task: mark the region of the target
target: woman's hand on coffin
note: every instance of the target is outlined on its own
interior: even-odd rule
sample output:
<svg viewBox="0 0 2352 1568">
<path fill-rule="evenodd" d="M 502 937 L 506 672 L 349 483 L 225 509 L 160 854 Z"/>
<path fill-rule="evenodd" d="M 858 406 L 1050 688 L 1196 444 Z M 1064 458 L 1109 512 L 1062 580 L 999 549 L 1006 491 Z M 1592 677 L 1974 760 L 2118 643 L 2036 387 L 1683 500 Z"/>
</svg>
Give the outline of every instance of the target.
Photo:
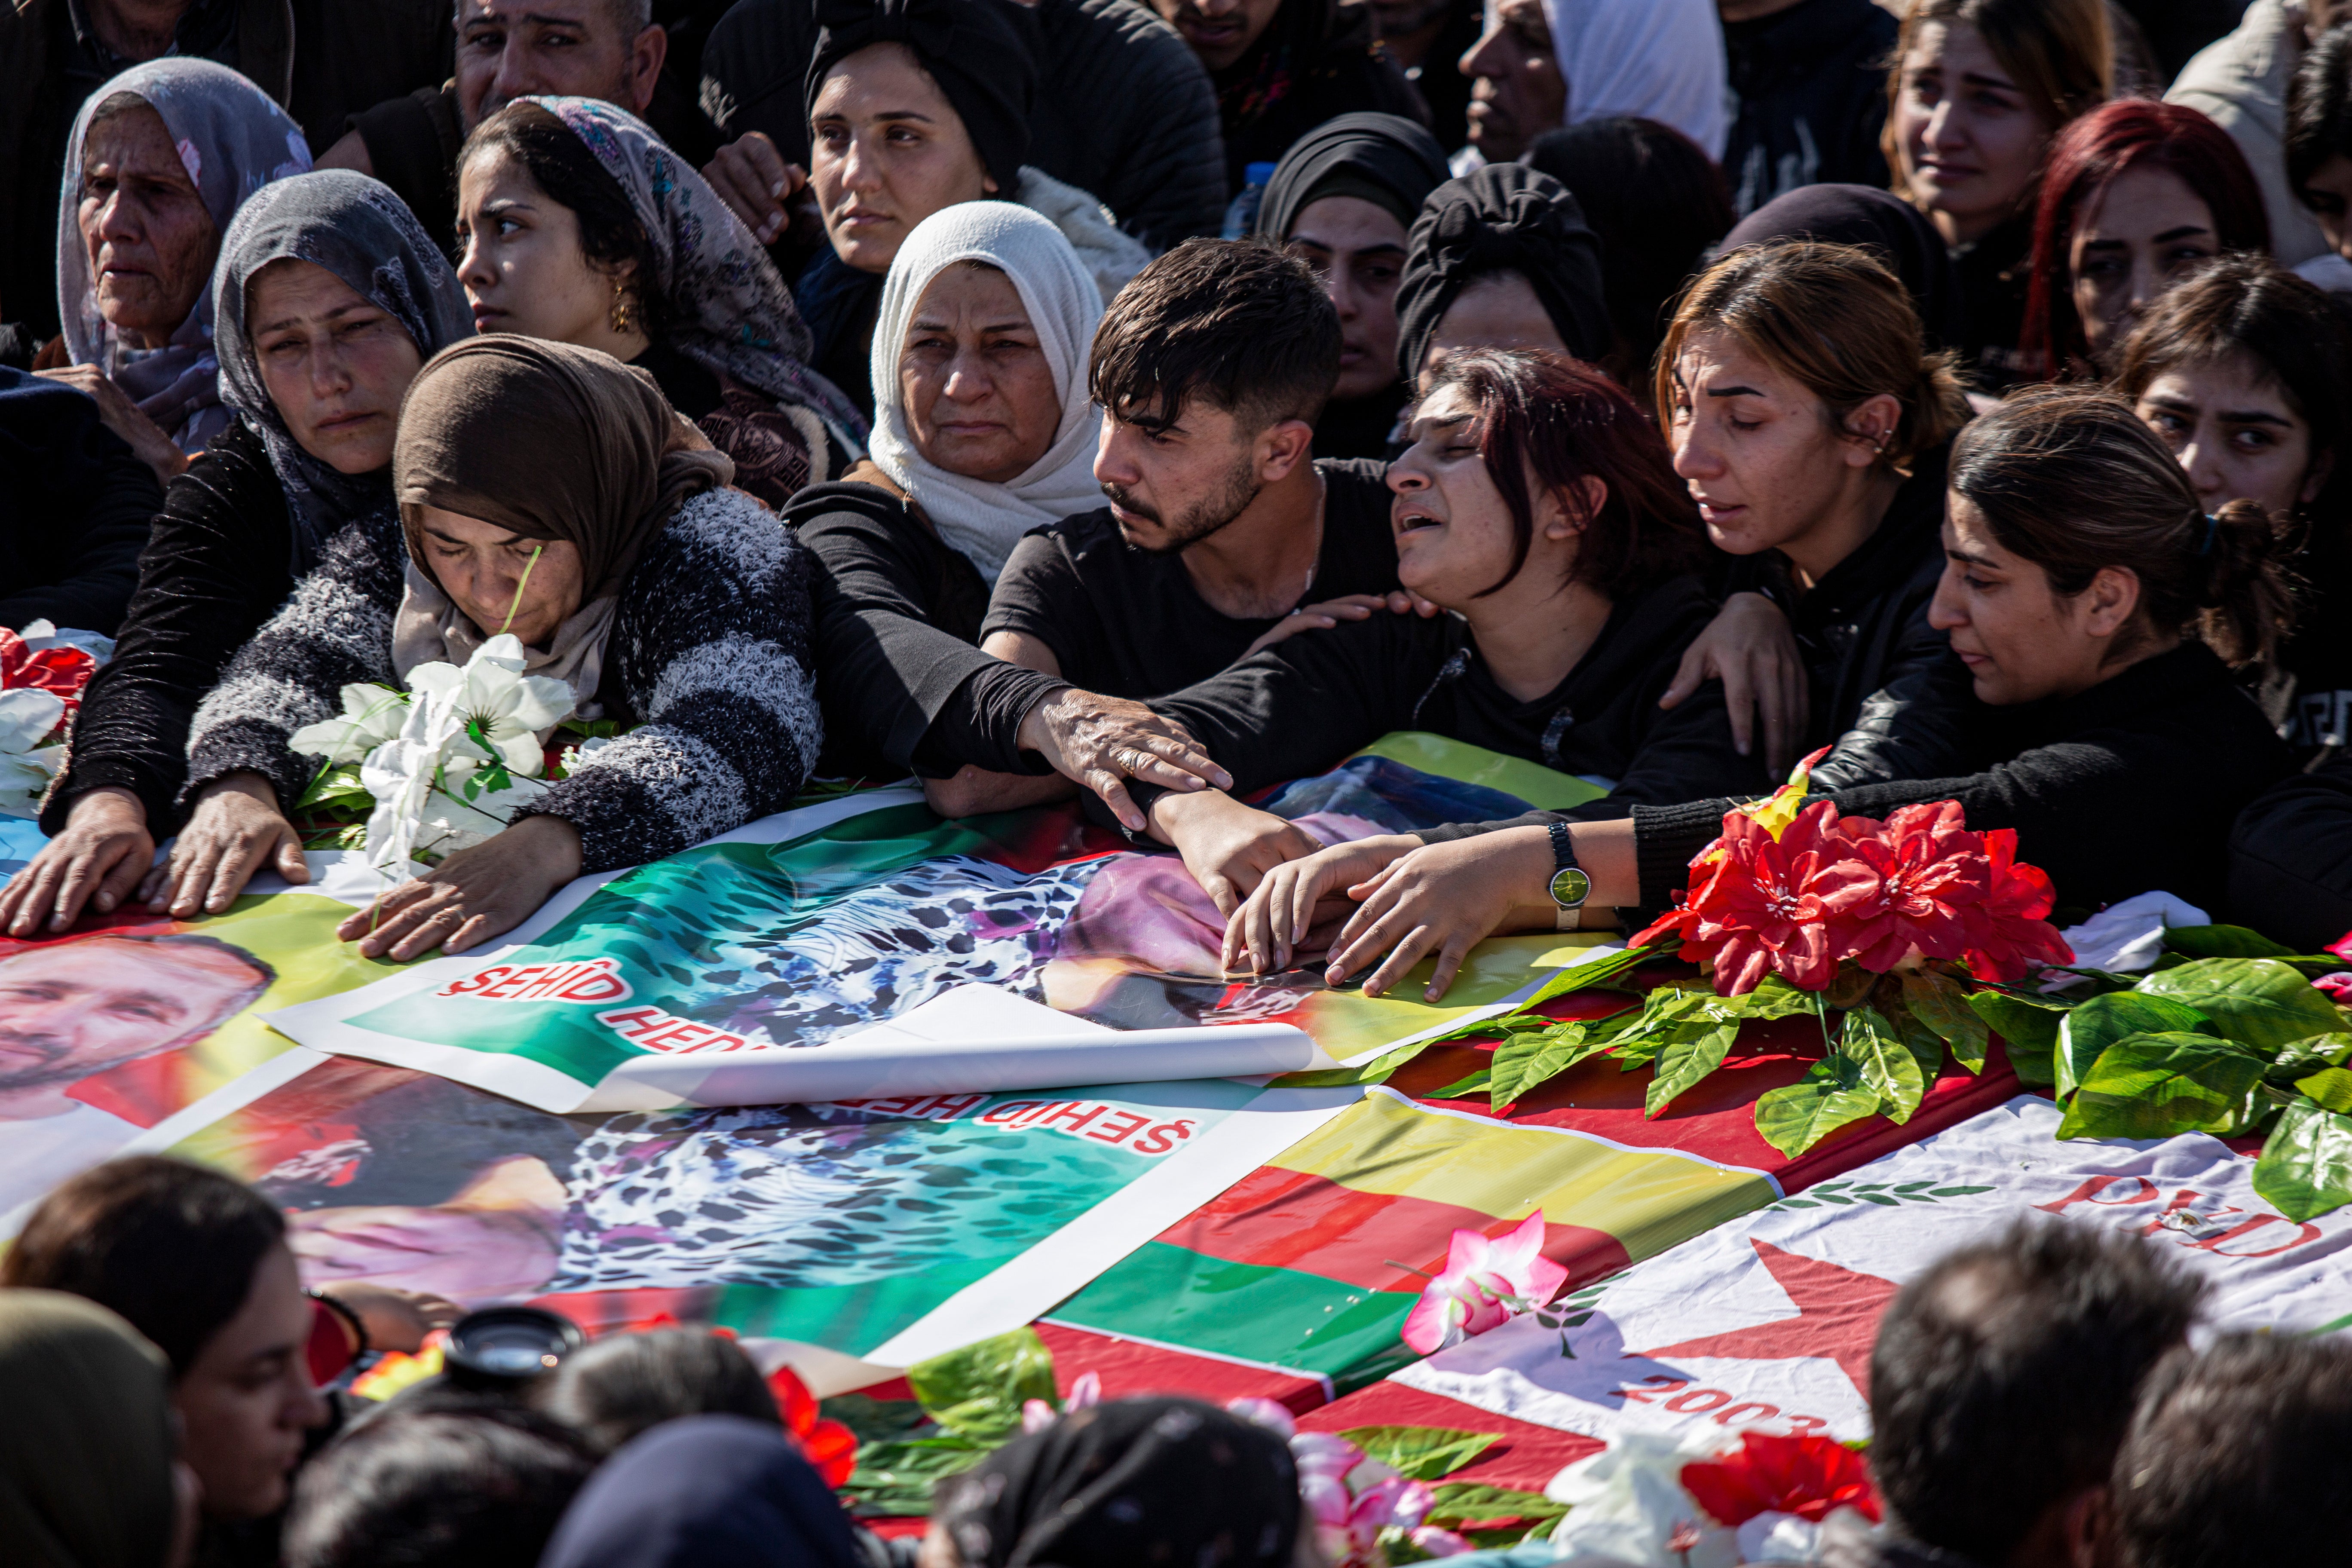
<svg viewBox="0 0 2352 1568">
<path fill-rule="evenodd" d="M 1361 905 L 1343 928 L 1330 957 L 1326 978 L 1335 985 L 1378 960 L 1362 983 L 1365 994 L 1378 996 L 1396 985 L 1419 961 L 1434 956 L 1435 969 L 1423 998 L 1433 1004 L 1444 996 L 1475 944 L 1498 931 L 1552 926 L 1557 913 L 1546 888 L 1556 866 L 1549 835 L 1543 827 L 1524 827 L 1415 847 L 1347 892 Z"/>
<path fill-rule="evenodd" d="M 1439 614 L 1439 606 L 1401 588 L 1385 594 L 1355 594 L 1298 607 L 1253 641 L 1244 651 L 1244 658 L 1305 631 L 1335 628 L 1341 620 L 1361 621 L 1382 610 L 1396 614 L 1417 614 L 1425 618 Z"/>
<path fill-rule="evenodd" d="M 579 830 L 562 818 L 542 815 L 529 816 L 482 843 L 452 855 L 426 876 L 401 884 L 337 926 L 340 939 L 359 942 L 362 956 L 405 962 L 437 947 L 446 954 L 457 954 L 511 930 L 538 911 L 551 895 L 581 874 L 582 854 Z"/>
<path fill-rule="evenodd" d="M 1221 791 L 1203 791 L 1191 795 L 1168 794 L 1155 798 L 1149 811 L 1153 835 L 1177 847 L 1188 869 L 1222 914 L 1230 917 L 1273 868 L 1319 852 L 1320 842 L 1287 820 L 1246 805 Z"/>
<path fill-rule="evenodd" d="M 299 837 L 280 809 L 273 786 L 259 773 L 239 772 L 215 782 L 199 794 L 194 813 L 173 843 L 167 863 L 150 871 L 138 894 L 152 912 L 184 920 L 226 911 L 255 874 L 273 868 L 289 883 L 308 883 L 310 877 Z"/>
<path fill-rule="evenodd" d="M 1742 755 L 1753 754 L 1757 713 L 1761 712 L 1766 765 L 1777 775 L 1793 765 L 1809 717 L 1809 678 L 1787 617 L 1774 601 L 1757 592 L 1731 594 L 1716 617 L 1685 649 L 1672 685 L 1661 699 L 1660 707 L 1673 709 L 1709 679 L 1721 679 L 1736 746 Z"/>
<path fill-rule="evenodd" d="M 1421 840 L 1410 835 L 1389 835 L 1335 845 L 1271 868 L 1240 908 L 1229 916 L 1221 963 L 1227 973 L 1275 973 L 1291 968 L 1297 952 L 1313 949 L 1315 933 L 1331 927 L 1354 909 L 1346 890 L 1370 879 L 1397 858 L 1421 847 Z"/>
<path fill-rule="evenodd" d="M 1058 773 L 1097 794 L 1129 831 L 1142 831 L 1148 824 L 1124 786 L 1127 777 L 1183 792 L 1231 786 L 1232 777 L 1202 752 L 1183 726 L 1140 703 L 1065 687 L 1037 700 L 1022 721 L 1016 741 L 1021 749 L 1037 752 Z"/>
<path fill-rule="evenodd" d="M 74 803 L 63 833 L 45 845 L 26 866 L 0 889 L 0 932 L 21 940 L 47 931 L 64 931 L 79 918 L 86 905 L 99 915 L 110 914 L 131 895 L 148 874 L 155 849 L 141 801 L 129 790 L 108 786 L 89 791 Z"/>
</svg>

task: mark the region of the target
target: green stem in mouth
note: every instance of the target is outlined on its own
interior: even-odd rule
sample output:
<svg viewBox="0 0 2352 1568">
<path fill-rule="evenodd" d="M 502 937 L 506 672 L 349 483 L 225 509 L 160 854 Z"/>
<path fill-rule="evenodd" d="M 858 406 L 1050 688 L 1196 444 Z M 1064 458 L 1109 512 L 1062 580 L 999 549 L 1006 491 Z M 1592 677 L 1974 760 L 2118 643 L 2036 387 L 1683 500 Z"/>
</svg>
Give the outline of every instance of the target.
<svg viewBox="0 0 2352 1568">
<path fill-rule="evenodd" d="M 508 615 L 499 630 L 499 635 L 506 634 L 519 610 L 520 599 L 527 585 L 529 577 L 543 550 L 543 545 L 535 545 L 531 557 L 519 581 L 517 589 Z"/>
</svg>

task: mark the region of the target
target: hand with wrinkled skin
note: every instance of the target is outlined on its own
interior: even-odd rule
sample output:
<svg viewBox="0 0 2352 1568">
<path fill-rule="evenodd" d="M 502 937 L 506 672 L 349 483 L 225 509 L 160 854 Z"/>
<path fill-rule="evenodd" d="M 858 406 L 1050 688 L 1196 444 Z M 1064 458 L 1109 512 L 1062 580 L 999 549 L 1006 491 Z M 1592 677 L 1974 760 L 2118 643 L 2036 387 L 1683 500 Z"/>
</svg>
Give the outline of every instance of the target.
<svg viewBox="0 0 2352 1568">
<path fill-rule="evenodd" d="M 371 1350 L 413 1353 L 421 1349 L 425 1337 L 435 1330 L 451 1328 L 466 1310 L 440 1294 L 383 1285 L 359 1279 L 331 1279 L 315 1287 L 319 1292 L 351 1309 L 359 1317 Z"/>
<path fill-rule="evenodd" d="M 1230 914 L 1220 963 L 1226 973 L 1275 973 L 1290 969 L 1300 951 L 1311 949 L 1311 936 L 1354 911 L 1345 890 L 1370 879 L 1396 859 L 1421 847 L 1420 838 L 1410 835 L 1386 835 L 1339 844 L 1271 868 L 1239 909 Z"/>
<path fill-rule="evenodd" d="M 1264 633 L 1244 649 L 1244 658 L 1305 631 L 1335 628 L 1342 619 L 1360 622 L 1382 608 L 1398 615 L 1412 613 L 1428 618 L 1441 612 L 1436 605 L 1401 588 L 1383 595 L 1369 594 L 1349 595 L 1297 608 Z"/>
<path fill-rule="evenodd" d="M 45 845 L 24 868 L 0 889 L 0 932 L 19 939 L 34 937 L 43 930 L 58 933 L 69 928 L 87 908 L 93 913 L 106 916 L 129 899 L 150 872 L 155 847 L 140 799 L 128 789 L 108 786 L 89 791 L 75 802 L 63 832 Z"/>
<path fill-rule="evenodd" d="M 190 458 L 174 446 L 170 437 L 95 365 L 68 365 L 37 372 L 37 375 L 71 386 L 97 401 L 102 424 L 131 447 L 135 456 L 151 468 L 164 486 L 189 466 Z"/>
<path fill-rule="evenodd" d="M 1746 592 L 1731 595 L 1707 627 L 1685 649 L 1672 685 L 1660 700 L 1661 708 L 1675 708 L 1709 679 L 1722 679 L 1736 748 L 1742 756 L 1753 754 L 1757 713 L 1761 712 L 1767 767 L 1778 776 L 1793 766 L 1809 719 L 1810 679 L 1786 615 L 1762 594 Z"/>
<path fill-rule="evenodd" d="M 1097 795 L 1129 831 L 1141 832 L 1148 824 L 1124 786 L 1127 777 L 1186 792 L 1231 786 L 1232 777 L 1202 753 L 1181 725 L 1135 701 L 1065 687 L 1036 701 L 1023 718 L 1016 739 L 1021 750 L 1037 752 L 1055 771 Z"/>
<path fill-rule="evenodd" d="M 725 205 L 734 211 L 762 246 L 772 245 L 791 223 L 788 203 L 807 185 L 807 173 L 799 166 L 786 162 L 765 132 L 752 132 L 721 147 L 701 174 Z"/>
<path fill-rule="evenodd" d="M 527 817 L 482 843 L 454 854 L 427 875 L 401 884 L 337 926 L 339 939 L 359 942 L 361 956 L 406 962 L 437 947 L 446 955 L 457 954 L 511 930 L 537 912 L 553 893 L 581 874 L 582 852 L 579 830 L 562 818 L 544 815 Z"/>
<path fill-rule="evenodd" d="M 1317 853 L 1322 846 L 1313 837 L 1286 820 L 1239 803 L 1220 790 L 1189 795 L 1167 795 L 1155 799 L 1150 811 L 1153 836 L 1177 847 L 1188 869 L 1222 914 L 1229 918 L 1274 868 Z"/>
<path fill-rule="evenodd" d="M 1531 826 L 1416 847 L 1346 891 L 1361 905 L 1342 930 L 1329 959 L 1326 979 L 1336 985 L 1379 957 L 1361 986 L 1366 995 L 1378 996 L 1394 986 L 1423 958 L 1435 956 L 1435 969 L 1423 998 L 1433 1004 L 1443 998 L 1475 944 L 1497 931 L 1552 928 L 1558 914 L 1548 889 L 1556 863 L 1547 829 Z"/>
<path fill-rule="evenodd" d="M 152 912 L 184 920 L 226 912 L 253 877 L 264 869 L 275 869 L 290 883 L 307 883 L 310 878 L 299 835 L 280 810 L 273 786 L 259 773 L 240 771 L 215 782 L 201 792 L 189 821 L 175 839 L 167 863 L 150 871 L 139 892 Z"/>
</svg>

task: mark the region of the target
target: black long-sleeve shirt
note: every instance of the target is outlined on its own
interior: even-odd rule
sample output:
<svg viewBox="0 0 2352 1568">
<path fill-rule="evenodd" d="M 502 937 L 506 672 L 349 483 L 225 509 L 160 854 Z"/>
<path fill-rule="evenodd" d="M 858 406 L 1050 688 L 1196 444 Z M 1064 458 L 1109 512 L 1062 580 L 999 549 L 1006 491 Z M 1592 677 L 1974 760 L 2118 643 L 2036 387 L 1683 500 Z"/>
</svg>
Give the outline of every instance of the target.
<svg viewBox="0 0 2352 1568">
<path fill-rule="evenodd" d="M 1801 751 L 1833 746 L 1812 776 L 1829 789 L 1884 780 L 1949 775 L 1968 767 L 1967 725 L 1979 710 L 1966 669 L 1927 616 L 1945 561 L 1940 539 L 1949 447 L 1922 455 L 1874 531 L 1808 591 L 1797 592 L 1785 557 L 1773 551 L 1731 562 L 1722 585 L 1725 592 L 1757 591 L 1773 599 L 1788 616 L 1810 679 L 1811 717 Z"/>
<path fill-rule="evenodd" d="M 0 371 L 0 626 L 15 630 L 43 617 L 58 626 L 116 635 L 139 579 L 139 555 L 164 497 L 152 470 L 103 424 L 95 400 L 69 386 L 9 369 Z"/>
<path fill-rule="evenodd" d="M 2292 773 L 2242 811 L 2232 837 L 2223 918 L 2251 926 L 2303 952 L 2316 952 L 2352 931 L 2352 753 L 2342 753 L 2308 773 Z"/>
<path fill-rule="evenodd" d="M 1720 683 L 1710 683 L 1673 710 L 1658 708 L 1685 647 L 1709 623 L 1717 608 L 1693 577 L 1669 579 L 1616 605 L 1593 646 L 1552 690 L 1531 700 L 1516 698 L 1501 688 L 1478 653 L 1466 622 L 1448 615 L 1431 619 L 1381 612 L 1365 621 L 1300 634 L 1150 705 L 1181 721 L 1234 776 L 1236 794 L 1318 773 L 1391 731 L 1423 730 L 1568 773 L 1610 781 L 1612 795 L 1565 814 L 1575 818 L 1622 816 L 1636 803 L 1660 804 L 1761 788 L 1767 784 L 1759 763 L 1735 751 Z"/>
<path fill-rule="evenodd" d="M 1824 792 L 1842 814 L 1880 818 L 1906 805 L 1957 799 L 1971 829 L 2012 828 L 2018 833 L 2018 857 L 2050 874 L 2062 906 L 2089 910 L 2158 888 L 2213 909 L 2222 894 L 2227 840 L 2242 808 L 2290 772 L 2292 755 L 2225 665 L 2201 644 L 2191 643 L 2141 661 L 2080 694 L 2019 706 L 1998 716 L 2005 757 L 1970 774 L 1879 783 Z M 1686 886 L 1688 861 L 1720 833 L 1722 815 L 1738 803 L 1721 797 L 1667 806 L 1633 806 L 1643 909 L 1665 909 Z M 1510 822 L 1441 827 L 1420 835 L 1430 843 L 1552 820 L 1551 814 L 1537 813 Z"/>
<path fill-rule="evenodd" d="M 95 787 L 117 786 L 131 790 L 144 805 L 149 828 L 159 839 L 180 826 L 176 799 L 186 775 L 186 743 L 194 710 L 236 654 L 291 593 L 291 531 L 282 487 L 259 437 L 234 420 L 168 487 L 138 567 L 138 585 L 124 620 L 114 658 L 93 677 L 82 698 L 65 773 L 41 816 L 43 832 L 59 834 L 74 801 Z"/>
<path fill-rule="evenodd" d="M 894 777 L 909 770 L 944 778 L 968 762 L 1000 773 L 1035 771 L 1014 743 L 1020 720 L 1039 698 L 1071 683 L 984 655 L 976 646 L 989 589 L 968 559 L 943 542 L 907 500 L 872 483 L 851 481 L 809 487 L 793 499 L 782 516 L 814 557 L 818 693 L 825 721 L 826 744 L 818 772 L 828 776 Z"/>
</svg>

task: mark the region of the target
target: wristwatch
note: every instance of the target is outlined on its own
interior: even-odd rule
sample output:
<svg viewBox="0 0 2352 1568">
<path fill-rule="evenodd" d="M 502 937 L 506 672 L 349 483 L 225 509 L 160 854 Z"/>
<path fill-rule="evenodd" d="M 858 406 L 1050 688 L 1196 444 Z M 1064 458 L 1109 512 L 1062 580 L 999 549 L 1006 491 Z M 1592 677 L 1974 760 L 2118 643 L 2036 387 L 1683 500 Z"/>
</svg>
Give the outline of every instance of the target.
<svg viewBox="0 0 2352 1568">
<path fill-rule="evenodd" d="M 1568 824 L 1555 821 L 1548 826 L 1556 865 L 1547 889 L 1556 907 L 1556 931 L 1574 931 L 1580 929 L 1582 910 L 1592 890 L 1590 876 L 1577 864 Z"/>
</svg>

